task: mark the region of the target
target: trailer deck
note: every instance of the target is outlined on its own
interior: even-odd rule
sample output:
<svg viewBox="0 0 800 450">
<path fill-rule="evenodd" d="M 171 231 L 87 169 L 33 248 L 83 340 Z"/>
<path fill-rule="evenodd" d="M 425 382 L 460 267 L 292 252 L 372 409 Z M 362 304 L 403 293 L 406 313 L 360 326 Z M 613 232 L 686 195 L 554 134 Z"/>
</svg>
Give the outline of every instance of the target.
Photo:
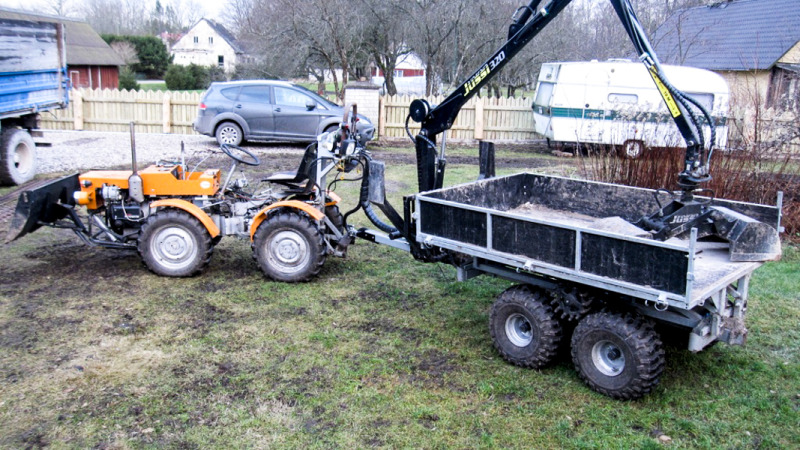
<svg viewBox="0 0 800 450">
<path fill-rule="evenodd" d="M 681 239 L 673 238 L 663 242 L 650 239 L 647 232 L 630 223 L 658 208 L 657 198 L 664 204 L 670 196 L 652 190 L 564 178 L 523 173 L 506 177 L 490 179 L 420 194 L 415 197 L 417 241 L 454 251 L 539 276 L 567 280 L 671 307 L 687 310 L 703 304 L 710 298 L 723 299 L 730 286 L 746 280 L 762 262 L 730 262 L 727 243 L 698 241 L 695 232 Z M 726 207 L 777 227 L 780 208 L 730 201 L 709 199 L 710 204 Z"/>
</svg>

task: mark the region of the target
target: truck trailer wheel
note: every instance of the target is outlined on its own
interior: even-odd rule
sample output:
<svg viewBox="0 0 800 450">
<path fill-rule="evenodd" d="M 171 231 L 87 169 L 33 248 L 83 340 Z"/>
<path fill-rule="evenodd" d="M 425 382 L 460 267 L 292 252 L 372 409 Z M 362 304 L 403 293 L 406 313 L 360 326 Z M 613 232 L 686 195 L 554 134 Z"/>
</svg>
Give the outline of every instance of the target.
<svg viewBox="0 0 800 450">
<path fill-rule="evenodd" d="M 146 266 L 153 272 L 159 275 L 171 277 L 186 277 L 194 275 L 202 270 L 209 263 L 213 248 L 210 236 L 207 230 L 195 217 L 184 211 L 173 209 L 166 209 L 150 215 L 141 230 L 138 245 L 138 250 Z"/>
<path fill-rule="evenodd" d="M 267 277 L 277 281 L 288 282 L 300 282 L 309 280 L 318 274 L 326 259 L 326 251 L 323 235 L 317 225 L 304 215 L 283 212 L 272 216 L 263 222 L 255 233 L 253 247 L 258 265 Z"/>
<path fill-rule="evenodd" d="M 562 328 L 550 304 L 550 300 L 544 292 L 532 289 L 527 285 L 512 286 L 501 294 L 493 305 L 490 317 L 490 331 L 494 345 L 506 361 L 519 366 L 536 369 L 545 366 L 555 357 L 562 337 Z"/>
<path fill-rule="evenodd" d="M 36 173 L 35 145 L 31 136 L 26 130 L 15 128 L 10 128 L 3 131 L 0 137 L 0 184 L 5 185 L 18 185 L 32 180 Z"/>
<path fill-rule="evenodd" d="M 661 342 L 652 322 L 637 315 L 602 312 L 587 316 L 581 320 L 574 331 L 571 342 L 572 348 L 572 358 L 578 374 L 591 389 L 613 398 L 629 400 L 639 398 L 648 393 L 657 385 L 665 364 L 664 353 Z"/>
</svg>

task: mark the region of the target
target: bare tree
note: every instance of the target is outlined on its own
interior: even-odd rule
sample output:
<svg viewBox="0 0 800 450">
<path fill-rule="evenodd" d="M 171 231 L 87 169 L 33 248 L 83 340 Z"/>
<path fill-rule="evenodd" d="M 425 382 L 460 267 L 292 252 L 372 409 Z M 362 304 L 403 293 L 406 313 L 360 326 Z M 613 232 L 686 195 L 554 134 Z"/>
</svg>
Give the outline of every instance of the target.
<svg viewBox="0 0 800 450">
<path fill-rule="evenodd" d="M 135 64 L 140 62 L 137 52 L 136 48 L 131 42 L 127 41 L 115 41 L 110 44 L 110 46 L 119 57 L 123 61 L 125 65 Z"/>
<path fill-rule="evenodd" d="M 369 53 L 378 69 L 383 73 L 386 91 L 387 95 L 397 95 L 397 90 L 394 79 L 394 72 L 398 59 L 412 51 L 407 44 L 408 30 L 411 19 L 403 14 L 402 4 L 407 0 L 360 0 L 369 13 L 365 21 L 364 42 Z"/>
<path fill-rule="evenodd" d="M 404 14 L 413 18 L 409 43 L 426 65 L 425 73 L 426 77 L 426 95 L 438 94 L 438 87 L 436 83 L 437 75 L 443 73 L 446 65 L 447 47 L 448 42 L 461 22 L 465 10 L 470 3 L 466 0 L 414 0 L 405 2 L 403 8 Z"/>
</svg>

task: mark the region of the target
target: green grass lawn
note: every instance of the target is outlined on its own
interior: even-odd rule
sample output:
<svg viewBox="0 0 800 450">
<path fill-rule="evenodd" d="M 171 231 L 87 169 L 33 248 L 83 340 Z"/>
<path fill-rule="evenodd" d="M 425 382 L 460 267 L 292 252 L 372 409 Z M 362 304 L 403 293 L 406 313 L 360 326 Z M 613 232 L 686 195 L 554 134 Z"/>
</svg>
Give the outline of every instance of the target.
<svg viewBox="0 0 800 450">
<path fill-rule="evenodd" d="M 248 242 L 227 238 L 216 249 L 210 265 L 201 275 L 187 279 L 163 279 L 148 272 L 135 254 L 90 248 L 66 231 L 45 229 L 3 248 L 0 264 L 0 447 L 19 448 L 52 445 L 58 448 L 114 447 L 225 448 L 361 448 L 365 447 L 464 448 L 658 448 L 660 434 L 671 437 L 670 448 L 796 448 L 800 447 L 800 250 L 788 246 L 782 261 L 765 264 L 752 278 L 748 314 L 749 339 L 746 347 L 719 345 L 696 355 L 675 347 L 667 350 L 667 367 L 657 388 L 642 400 L 622 403 L 594 393 L 579 380 L 566 354 L 550 367 L 535 372 L 506 364 L 493 348 L 488 329 L 488 312 L 495 297 L 511 284 L 488 276 L 458 283 L 452 266 L 418 263 L 402 251 L 359 241 L 345 259 L 329 258 L 317 280 L 304 284 L 284 284 L 267 281 L 257 269 Z M 415 168 L 408 164 L 386 167 L 391 201 L 399 207 L 401 195 L 413 192 Z M 450 166 L 446 185 L 471 180 L 477 175 L 476 167 Z M 344 183 L 337 192 L 345 199 L 355 199 L 357 185 Z M 354 223 L 368 224 L 360 212 Z"/>
</svg>

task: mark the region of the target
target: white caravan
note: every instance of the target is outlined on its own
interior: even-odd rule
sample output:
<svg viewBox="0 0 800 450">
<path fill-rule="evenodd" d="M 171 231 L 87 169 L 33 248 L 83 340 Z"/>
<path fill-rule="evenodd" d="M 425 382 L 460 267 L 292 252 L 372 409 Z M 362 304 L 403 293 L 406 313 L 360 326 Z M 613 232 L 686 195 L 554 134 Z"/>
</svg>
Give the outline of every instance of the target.
<svg viewBox="0 0 800 450">
<path fill-rule="evenodd" d="M 603 144 L 617 146 L 623 156 L 636 158 L 648 147 L 686 147 L 684 142 L 646 68 L 642 63 L 625 60 L 610 60 L 606 62 L 560 62 L 542 64 L 533 107 L 536 132 L 544 136 L 551 142 L 586 144 Z M 706 70 L 688 67 L 663 65 L 667 78 L 674 86 L 702 104 L 712 116 L 716 125 L 716 149 L 726 148 L 727 143 L 727 129 L 726 116 L 728 111 L 729 91 L 727 83 L 721 76 Z M 710 139 L 710 128 L 704 125 L 703 132 L 706 139 Z M 702 122 L 702 114 L 697 112 Z"/>
</svg>

